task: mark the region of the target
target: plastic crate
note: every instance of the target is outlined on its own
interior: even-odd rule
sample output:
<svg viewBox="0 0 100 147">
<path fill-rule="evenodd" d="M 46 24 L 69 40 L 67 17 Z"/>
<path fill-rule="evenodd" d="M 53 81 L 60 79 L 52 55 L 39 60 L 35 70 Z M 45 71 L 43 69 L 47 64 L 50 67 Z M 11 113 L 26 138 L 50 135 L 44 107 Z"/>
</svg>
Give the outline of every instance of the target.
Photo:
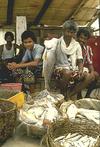
<svg viewBox="0 0 100 147">
<path fill-rule="evenodd" d="M 3 83 L 5 84 L 0 84 L 0 88 L 7 89 L 8 90 L 12 90 L 21 91 L 22 87 L 22 83 Z"/>
</svg>

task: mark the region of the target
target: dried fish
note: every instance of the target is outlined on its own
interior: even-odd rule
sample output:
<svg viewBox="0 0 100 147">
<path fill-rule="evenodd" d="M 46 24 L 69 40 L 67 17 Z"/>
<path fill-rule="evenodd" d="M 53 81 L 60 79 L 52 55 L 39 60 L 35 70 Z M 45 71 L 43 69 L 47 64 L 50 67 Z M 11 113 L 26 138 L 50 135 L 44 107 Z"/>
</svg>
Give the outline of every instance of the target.
<svg viewBox="0 0 100 147">
<path fill-rule="evenodd" d="M 57 138 L 53 141 L 55 142 L 60 140 L 64 138 L 66 136 L 61 136 Z"/>
<path fill-rule="evenodd" d="M 67 112 L 67 114 L 70 120 L 73 119 L 75 119 L 76 115 L 78 111 L 77 107 L 73 104 L 72 104 L 68 107 Z"/>
<path fill-rule="evenodd" d="M 44 124 L 44 120 L 48 120 L 49 123 L 50 121 L 50 123 L 57 119 L 58 118 L 59 118 L 58 110 L 56 109 L 55 104 L 54 104 L 49 100 L 46 98 L 45 98 L 35 101 L 33 105 L 28 105 L 28 104 L 23 107 L 24 108 L 20 110 L 20 115 L 21 121 L 23 121 L 29 124 L 32 124 L 33 122 L 34 125 L 40 127 L 38 128 L 42 128 Z M 51 96 L 50 97 L 51 99 Z"/>
<path fill-rule="evenodd" d="M 74 133 L 74 134 L 69 133 L 66 137 L 66 134 L 65 136 L 61 136 L 55 139 L 54 142 L 58 143 L 63 147 L 91 147 L 96 143 L 97 139 L 96 137 L 96 139 L 88 136 L 87 135 L 83 136 L 78 133 Z"/>
<path fill-rule="evenodd" d="M 63 103 L 62 106 L 64 106 L 60 108 L 64 108 L 62 110 L 62 113 L 63 117 L 67 117 L 68 115 L 69 120 L 72 121 L 74 120 L 79 121 L 80 118 L 80 121 L 91 120 L 97 124 L 99 125 L 100 123 L 100 111 L 94 110 L 85 109 L 81 108 L 77 108 L 76 105 L 72 104 L 67 108 L 67 111 L 66 108 L 66 104 L 65 107 Z"/>
</svg>

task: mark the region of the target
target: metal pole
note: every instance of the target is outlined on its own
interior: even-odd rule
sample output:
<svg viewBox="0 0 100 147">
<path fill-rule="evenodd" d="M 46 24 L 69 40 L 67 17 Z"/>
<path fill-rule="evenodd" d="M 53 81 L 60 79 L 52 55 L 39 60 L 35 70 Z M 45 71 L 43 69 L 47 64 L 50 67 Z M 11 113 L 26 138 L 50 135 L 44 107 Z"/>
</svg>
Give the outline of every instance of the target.
<svg viewBox="0 0 100 147">
<path fill-rule="evenodd" d="M 100 35 L 100 13 L 99 11 L 98 17 L 99 29 L 99 37 Z"/>
<path fill-rule="evenodd" d="M 100 35 L 100 0 L 99 0 L 99 4 L 98 5 L 99 7 L 98 12 L 99 10 L 98 17 L 99 29 L 99 37 Z"/>
</svg>

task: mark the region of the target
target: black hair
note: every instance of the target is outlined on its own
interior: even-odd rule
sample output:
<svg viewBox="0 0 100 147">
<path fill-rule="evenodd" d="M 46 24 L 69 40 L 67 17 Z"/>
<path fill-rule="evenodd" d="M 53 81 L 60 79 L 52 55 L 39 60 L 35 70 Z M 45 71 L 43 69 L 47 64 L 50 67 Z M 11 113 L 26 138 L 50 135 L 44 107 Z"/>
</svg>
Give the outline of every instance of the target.
<svg viewBox="0 0 100 147">
<path fill-rule="evenodd" d="M 7 37 L 10 36 L 13 42 L 14 38 L 14 34 L 11 32 L 6 32 L 5 35 L 5 41 Z"/>
<path fill-rule="evenodd" d="M 30 37 L 36 44 L 36 39 L 35 34 L 31 31 L 27 31 L 29 30 L 25 31 L 24 31 L 21 36 L 22 42 L 24 42 L 22 41 Z"/>
<path fill-rule="evenodd" d="M 77 33 L 77 38 L 79 38 L 82 33 L 86 38 L 87 36 L 87 39 L 89 39 L 91 35 L 90 31 L 88 29 L 84 28 L 80 28 Z"/>
</svg>

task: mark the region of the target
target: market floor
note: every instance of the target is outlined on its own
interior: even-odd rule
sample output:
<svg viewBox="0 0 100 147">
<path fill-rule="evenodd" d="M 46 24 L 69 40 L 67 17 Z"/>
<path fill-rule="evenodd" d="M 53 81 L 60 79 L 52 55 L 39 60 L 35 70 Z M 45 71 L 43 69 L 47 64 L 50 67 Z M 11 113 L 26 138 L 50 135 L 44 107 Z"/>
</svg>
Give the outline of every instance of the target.
<svg viewBox="0 0 100 147">
<path fill-rule="evenodd" d="M 40 145 L 39 144 L 39 140 L 35 140 L 31 138 L 23 136 L 23 137 L 18 138 L 20 137 L 15 137 L 8 140 L 0 147 L 39 147 Z"/>
<path fill-rule="evenodd" d="M 1 146 L 0 147 L 40 147 L 40 145 L 41 139 L 34 137 L 30 135 L 31 136 L 27 136 L 25 128 L 21 127 L 19 130 L 18 128 L 16 132 L 13 136 L 13 137 L 10 138 Z"/>
</svg>

